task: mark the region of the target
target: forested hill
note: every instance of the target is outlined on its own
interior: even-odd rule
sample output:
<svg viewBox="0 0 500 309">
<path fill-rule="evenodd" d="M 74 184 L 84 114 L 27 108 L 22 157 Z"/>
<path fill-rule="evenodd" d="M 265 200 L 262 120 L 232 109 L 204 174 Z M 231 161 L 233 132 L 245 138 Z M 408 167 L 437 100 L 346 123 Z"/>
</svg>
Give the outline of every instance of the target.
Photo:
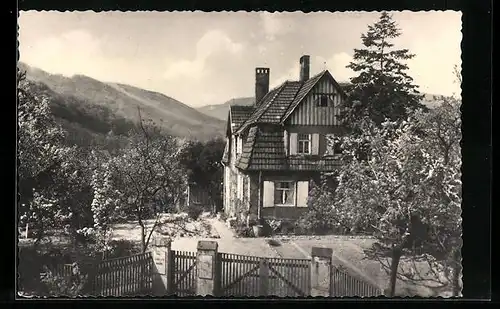
<svg viewBox="0 0 500 309">
<path fill-rule="evenodd" d="M 224 131 L 224 121 L 206 115 L 166 95 L 123 84 L 105 83 L 83 75 L 76 75 L 69 77 L 49 73 L 19 62 L 19 68 L 26 73 L 27 80 L 35 85 L 36 92 L 45 94 L 50 100 L 50 106 L 56 118 L 70 134 L 74 141 L 80 143 L 90 143 L 95 139 L 102 140 L 108 135 L 122 135 L 130 130 L 138 120 L 138 108 L 140 109 L 142 118 L 150 120 L 172 135 L 204 141 L 222 135 Z"/>
</svg>

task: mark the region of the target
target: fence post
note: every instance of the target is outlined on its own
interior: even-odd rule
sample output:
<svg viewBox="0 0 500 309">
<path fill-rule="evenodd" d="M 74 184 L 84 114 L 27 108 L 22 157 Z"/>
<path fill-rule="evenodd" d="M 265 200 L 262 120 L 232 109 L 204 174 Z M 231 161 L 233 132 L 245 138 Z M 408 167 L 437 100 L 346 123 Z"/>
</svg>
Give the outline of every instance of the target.
<svg viewBox="0 0 500 309">
<path fill-rule="evenodd" d="M 268 296 L 269 290 L 269 269 L 267 261 L 265 258 L 261 259 L 259 265 L 260 265 L 259 270 L 259 296 Z"/>
<path fill-rule="evenodd" d="M 152 251 L 154 263 L 153 272 L 153 296 L 160 296 L 172 294 L 171 293 L 173 282 L 172 263 L 173 263 L 171 247 L 171 242 L 170 238 L 158 237 L 153 238 Z"/>
<path fill-rule="evenodd" d="M 314 297 L 319 296 L 327 297 L 331 296 L 332 286 L 331 274 L 332 260 L 332 256 L 333 252 L 331 248 L 325 248 L 313 247 L 311 253 L 311 277 L 310 275 L 311 283 L 311 288 L 310 295 Z"/>
<path fill-rule="evenodd" d="M 215 241 L 198 241 L 196 265 L 197 267 L 196 290 L 196 294 L 203 296 L 210 295 L 215 297 L 218 293 L 217 288 L 219 281 L 217 262 L 218 254 L 218 243 Z"/>
</svg>

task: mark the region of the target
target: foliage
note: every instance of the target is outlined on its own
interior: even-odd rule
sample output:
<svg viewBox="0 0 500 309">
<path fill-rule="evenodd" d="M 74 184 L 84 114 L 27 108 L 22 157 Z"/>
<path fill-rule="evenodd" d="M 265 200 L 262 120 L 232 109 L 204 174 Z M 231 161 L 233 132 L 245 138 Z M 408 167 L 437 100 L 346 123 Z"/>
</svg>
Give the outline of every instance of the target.
<svg viewBox="0 0 500 309">
<path fill-rule="evenodd" d="M 254 237 L 253 228 L 246 225 L 246 224 L 239 222 L 235 225 L 234 230 L 235 232 L 238 237 L 248 238 L 249 237 Z"/>
<path fill-rule="evenodd" d="M 346 163 L 342 168 L 332 210 L 339 221 L 355 230 L 371 233 L 377 237 L 379 246 L 375 251 L 379 253 L 388 252 L 392 254 L 391 274 L 395 281 L 398 261 L 404 250 L 419 247 L 434 254 L 446 252 L 450 253 L 452 248 L 456 248 L 460 233 L 460 215 L 461 195 L 459 138 L 459 111 L 448 104 L 428 113 L 418 111 L 407 120 L 400 123 L 387 121 L 380 128 L 368 122 L 359 136 L 345 138 L 343 156 Z M 359 158 L 356 154 L 361 143 L 369 143 L 367 158 Z"/>
<path fill-rule="evenodd" d="M 72 263 L 72 272 L 70 276 L 64 277 L 54 272 L 47 268 L 45 269 L 45 273 L 42 279 L 42 282 L 45 286 L 49 296 L 64 296 L 75 297 L 83 294 L 84 287 L 87 281 L 88 275 L 81 273 L 78 263 Z"/>
<path fill-rule="evenodd" d="M 296 231 L 302 234 L 325 234 L 331 232 L 338 233 L 340 230 L 342 235 L 344 231 L 340 222 L 337 221 L 335 216 L 336 214 L 333 209 L 332 204 L 334 193 L 327 190 L 323 191 L 320 187 L 313 187 L 310 193 L 308 211 L 299 218 L 295 223 Z"/>
<path fill-rule="evenodd" d="M 142 251 L 146 251 L 153 231 L 158 224 L 161 213 L 173 211 L 182 199 L 186 189 L 185 173 L 178 159 L 183 146 L 175 137 L 163 135 L 158 128 L 152 125 L 145 126 L 139 113 L 140 127 L 132 136 L 130 146 L 120 156 L 114 157 L 111 164 L 113 171 L 113 186 L 119 192 L 121 207 L 130 217 L 129 218 L 137 221 L 141 228 L 141 237 Z M 152 227 L 148 230 L 147 221 L 153 219 Z"/>
<path fill-rule="evenodd" d="M 355 128 L 359 120 L 367 117 L 377 125 L 381 124 L 386 118 L 391 120 L 406 119 L 408 115 L 407 111 L 425 107 L 420 102 L 423 97 L 419 93 L 415 84 L 414 86 L 412 77 L 407 74 L 408 66 L 404 62 L 416 56 L 410 53 L 408 49 L 393 49 L 394 45 L 391 41 L 400 36 L 401 32 L 396 23 L 387 12 L 382 12 L 379 21 L 372 25 L 368 25 L 368 31 L 360 37 L 365 48 L 354 50 L 353 60 L 347 67 L 359 74 L 351 79 L 351 85 L 349 91 L 349 99 L 345 101 L 347 111 L 343 116 L 346 124 Z"/>
<path fill-rule="evenodd" d="M 192 205 L 191 205 L 186 210 L 189 217 L 194 220 L 197 220 L 203 212 L 204 211 L 203 206 L 196 204 Z"/>
<path fill-rule="evenodd" d="M 120 193 L 114 186 L 112 176 L 112 171 L 109 163 L 104 163 L 99 167 L 94 169 L 92 177 L 91 184 L 93 191 L 93 198 L 91 203 L 92 221 L 92 227 L 86 227 L 77 230 L 77 233 L 87 238 L 91 238 L 94 242 L 94 247 L 97 252 L 105 252 L 112 249 L 109 244 L 112 231 L 111 225 L 115 220 L 120 202 Z"/>
<path fill-rule="evenodd" d="M 72 214 L 69 208 L 59 202 L 64 193 L 58 190 L 58 178 L 67 177 L 69 171 L 65 167 L 65 163 L 71 152 L 71 148 L 65 147 L 62 142 L 64 137 L 63 131 L 55 122 L 49 110 L 47 98 L 32 95 L 32 85 L 25 80 L 25 75 L 19 72 L 18 77 L 18 142 L 17 153 L 19 162 L 18 169 L 18 190 L 19 198 L 18 213 L 20 217 L 20 224 L 31 226 L 35 233 L 35 238 L 39 241 L 44 237 L 47 230 L 64 226 L 70 219 Z"/>
<path fill-rule="evenodd" d="M 192 141 L 187 143 L 180 156 L 181 163 L 185 168 L 187 170 L 189 182 L 205 189 L 208 193 L 212 206 L 215 206 L 216 210 L 220 210 L 222 205 L 222 183 L 223 171 L 221 163 L 225 143 L 221 138 L 215 138 L 204 143 L 199 141 Z"/>
</svg>

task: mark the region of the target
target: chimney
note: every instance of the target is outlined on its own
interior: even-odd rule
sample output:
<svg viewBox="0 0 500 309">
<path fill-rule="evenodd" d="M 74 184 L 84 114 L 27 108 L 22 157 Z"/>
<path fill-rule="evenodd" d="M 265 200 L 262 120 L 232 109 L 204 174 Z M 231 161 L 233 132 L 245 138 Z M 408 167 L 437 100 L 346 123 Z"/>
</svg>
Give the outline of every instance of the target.
<svg viewBox="0 0 500 309">
<path fill-rule="evenodd" d="M 300 81 L 306 81 L 309 79 L 310 71 L 310 56 L 308 55 L 303 55 L 300 59 Z"/>
<path fill-rule="evenodd" d="M 269 83 L 270 69 L 268 68 L 256 68 L 255 90 L 255 104 L 258 105 L 260 101 L 269 91 Z"/>
</svg>

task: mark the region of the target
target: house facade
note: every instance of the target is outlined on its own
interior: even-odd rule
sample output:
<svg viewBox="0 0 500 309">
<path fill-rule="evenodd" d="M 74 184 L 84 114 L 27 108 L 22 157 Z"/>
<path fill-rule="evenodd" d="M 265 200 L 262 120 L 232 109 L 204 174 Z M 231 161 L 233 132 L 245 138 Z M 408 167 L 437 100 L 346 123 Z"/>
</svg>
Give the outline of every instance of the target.
<svg viewBox="0 0 500 309">
<path fill-rule="evenodd" d="M 328 141 L 332 137 L 344 134 L 339 118 L 342 103 L 346 96 L 342 88 L 335 80 L 328 69 L 310 77 L 310 57 L 306 54 L 300 58 L 300 72 L 298 81 L 288 81 L 269 91 L 270 68 L 256 68 L 255 85 L 255 103 L 251 106 L 231 106 L 228 115 L 226 137 L 227 141 L 222 161 L 224 168 L 224 180 L 223 201 L 225 214 L 242 220 L 271 219 L 296 219 L 307 210 L 310 190 L 314 182 L 319 182 L 321 172 L 333 172 L 338 168 L 339 160 L 334 148 Z"/>
</svg>

